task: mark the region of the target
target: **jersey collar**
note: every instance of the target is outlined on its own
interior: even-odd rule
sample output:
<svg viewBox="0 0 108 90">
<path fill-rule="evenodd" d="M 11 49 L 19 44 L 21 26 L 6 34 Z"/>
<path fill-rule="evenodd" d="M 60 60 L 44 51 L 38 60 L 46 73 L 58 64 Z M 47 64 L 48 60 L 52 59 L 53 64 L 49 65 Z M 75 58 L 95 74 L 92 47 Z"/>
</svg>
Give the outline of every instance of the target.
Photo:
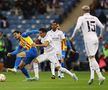
<svg viewBox="0 0 108 90">
<path fill-rule="evenodd" d="M 90 13 L 86 13 L 83 15 L 90 15 Z"/>
</svg>

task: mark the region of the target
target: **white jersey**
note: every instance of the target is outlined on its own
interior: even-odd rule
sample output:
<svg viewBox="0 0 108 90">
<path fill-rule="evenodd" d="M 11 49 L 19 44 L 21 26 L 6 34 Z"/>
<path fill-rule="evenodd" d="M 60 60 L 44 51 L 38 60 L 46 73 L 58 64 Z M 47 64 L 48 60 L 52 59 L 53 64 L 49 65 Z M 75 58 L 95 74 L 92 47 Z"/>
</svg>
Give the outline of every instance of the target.
<svg viewBox="0 0 108 90">
<path fill-rule="evenodd" d="M 58 60 L 55 49 L 54 45 L 52 41 L 52 39 L 48 34 L 43 38 L 39 36 L 39 38 L 37 39 L 41 40 L 41 43 L 45 43 L 47 40 L 49 43 L 50 44 L 46 47 L 44 47 L 44 53 L 40 55 L 37 57 L 36 58 L 38 61 L 40 63 L 45 61 L 48 60 L 54 64 L 55 66 L 56 64 L 56 67 L 60 66 L 60 62 L 59 64 Z"/>
<path fill-rule="evenodd" d="M 47 34 L 52 38 L 54 46 L 55 46 L 56 51 L 61 51 L 61 41 L 66 38 L 65 37 L 64 33 L 60 30 L 55 30 L 57 31 L 50 30 L 50 32 L 49 30 Z"/>
<path fill-rule="evenodd" d="M 46 47 L 44 47 L 44 53 L 47 53 L 51 51 L 55 50 L 52 40 L 52 39 L 48 34 L 43 38 L 39 36 L 38 39 L 41 40 L 41 43 L 45 43 L 47 40 L 49 43 L 50 44 Z"/>
<path fill-rule="evenodd" d="M 72 36 L 73 38 L 75 34 L 78 29 L 81 29 L 83 34 L 83 37 L 85 42 L 90 41 L 98 41 L 98 38 L 96 32 L 96 26 L 99 26 L 102 30 L 104 27 L 98 19 L 97 17 L 93 16 L 88 13 L 83 14 L 85 15 L 79 17 L 77 22 L 73 35 Z"/>
</svg>

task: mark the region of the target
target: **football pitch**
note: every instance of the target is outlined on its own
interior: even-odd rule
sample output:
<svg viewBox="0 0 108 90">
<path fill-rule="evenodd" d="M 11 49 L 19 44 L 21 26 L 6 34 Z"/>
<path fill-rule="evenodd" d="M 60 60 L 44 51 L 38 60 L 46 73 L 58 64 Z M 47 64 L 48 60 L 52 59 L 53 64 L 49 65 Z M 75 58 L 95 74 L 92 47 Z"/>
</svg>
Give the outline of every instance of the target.
<svg viewBox="0 0 108 90">
<path fill-rule="evenodd" d="M 106 78 L 106 79 L 103 85 L 99 86 L 98 83 L 98 79 L 96 75 L 95 75 L 96 77 L 93 84 L 92 85 L 88 85 L 87 83 L 89 79 L 89 72 L 76 72 L 77 75 L 79 79 L 78 81 L 74 81 L 71 77 L 65 74 L 65 78 L 63 79 L 61 79 L 57 78 L 53 80 L 49 77 L 51 77 L 51 73 L 49 72 L 41 72 L 40 75 L 40 80 L 38 81 L 25 81 L 25 78 L 23 74 L 21 73 L 14 74 L 9 72 L 10 73 L 3 73 L 5 74 L 7 79 L 6 80 L 5 82 L 0 82 L 0 90 L 107 90 L 108 88 L 108 72 L 103 73 Z M 31 74 L 32 77 L 33 75 L 33 73 L 29 73 Z"/>
</svg>

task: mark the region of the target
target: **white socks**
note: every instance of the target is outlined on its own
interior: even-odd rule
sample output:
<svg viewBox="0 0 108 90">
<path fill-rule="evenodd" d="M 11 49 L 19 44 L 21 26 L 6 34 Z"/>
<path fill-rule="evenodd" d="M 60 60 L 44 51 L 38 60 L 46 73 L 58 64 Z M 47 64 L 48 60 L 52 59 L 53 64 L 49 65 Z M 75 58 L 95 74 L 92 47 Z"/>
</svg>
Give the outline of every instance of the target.
<svg viewBox="0 0 108 90">
<path fill-rule="evenodd" d="M 97 74 L 99 79 L 103 77 L 103 75 L 101 74 L 99 66 L 95 58 L 93 58 L 89 60 L 89 64 L 90 63 L 92 68 L 96 71 L 96 75 Z"/>
<path fill-rule="evenodd" d="M 33 67 L 36 79 L 37 78 L 39 78 L 39 71 L 38 64 L 33 62 Z"/>
<path fill-rule="evenodd" d="M 62 72 L 65 72 L 66 73 L 72 77 L 73 77 L 74 74 L 67 70 L 66 68 L 60 67 L 60 69 L 58 69 Z"/>
<path fill-rule="evenodd" d="M 51 66 L 51 71 L 52 75 L 55 75 L 55 64 L 53 63 L 49 64 L 51 65 L 50 68 Z"/>
<path fill-rule="evenodd" d="M 91 64 L 90 60 L 89 59 L 89 63 L 90 71 L 90 79 L 94 79 L 94 70 Z"/>
</svg>

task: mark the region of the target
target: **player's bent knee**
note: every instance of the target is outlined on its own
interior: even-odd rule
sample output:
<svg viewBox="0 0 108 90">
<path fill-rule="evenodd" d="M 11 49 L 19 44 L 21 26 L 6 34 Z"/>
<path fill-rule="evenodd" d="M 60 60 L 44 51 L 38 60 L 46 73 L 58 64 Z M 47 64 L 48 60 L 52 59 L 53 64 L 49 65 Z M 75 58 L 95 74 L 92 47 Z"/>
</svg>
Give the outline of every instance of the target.
<svg viewBox="0 0 108 90">
<path fill-rule="evenodd" d="M 38 63 L 40 62 L 36 59 L 34 59 L 33 61 L 34 63 Z"/>
<path fill-rule="evenodd" d="M 20 65 L 19 64 L 19 69 L 22 69 L 24 67 Z"/>
<path fill-rule="evenodd" d="M 26 57 L 26 53 L 24 52 L 20 52 L 22 53 L 18 53 L 17 56 L 18 57 Z"/>
<path fill-rule="evenodd" d="M 95 56 L 89 56 L 90 59 L 95 58 Z"/>
<path fill-rule="evenodd" d="M 60 70 L 60 66 L 58 66 L 57 65 L 56 70 Z"/>
<path fill-rule="evenodd" d="M 25 65 L 25 63 L 23 62 L 19 65 L 19 69 L 22 69 Z"/>
</svg>

